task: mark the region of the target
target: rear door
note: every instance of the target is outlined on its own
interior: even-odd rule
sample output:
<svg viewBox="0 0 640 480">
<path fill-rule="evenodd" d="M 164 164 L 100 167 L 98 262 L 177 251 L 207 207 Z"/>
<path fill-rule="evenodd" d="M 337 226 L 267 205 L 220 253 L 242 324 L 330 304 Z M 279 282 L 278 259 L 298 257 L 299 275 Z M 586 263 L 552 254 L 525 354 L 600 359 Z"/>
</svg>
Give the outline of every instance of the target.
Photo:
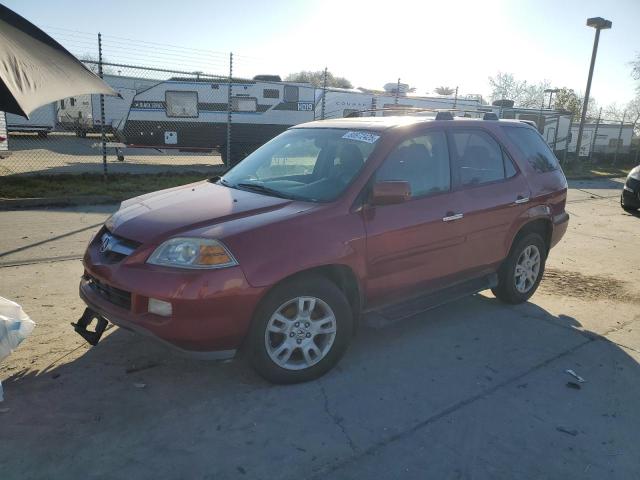
<svg viewBox="0 0 640 480">
<path fill-rule="evenodd" d="M 527 207 L 530 195 L 529 186 L 523 174 L 519 171 L 505 150 L 495 137 L 484 129 L 452 126 L 449 129 L 449 141 L 454 168 L 454 187 L 460 194 L 462 218 L 459 225 L 464 229 L 465 240 L 460 259 L 466 271 L 480 273 L 491 270 L 507 255 L 507 236 L 511 226 Z"/>
<path fill-rule="evenodd" d="M 411 187 L 411 199 L 399 204 L 367 207 L 363 212 L 367 238 L 367 296 L 371 306 L 394 302 L 406 297 L 437 287 L 460 270 L 459 258 L 464 240 L 456 214 L 458 208 L 457 193 L 451 191 L 451 173 L 447 142 L 444 130 L 429 130 L 413 134 L 396 146 L 375 174 L 374 181 L 397 180 L 408 181 Z"/>
</svg>

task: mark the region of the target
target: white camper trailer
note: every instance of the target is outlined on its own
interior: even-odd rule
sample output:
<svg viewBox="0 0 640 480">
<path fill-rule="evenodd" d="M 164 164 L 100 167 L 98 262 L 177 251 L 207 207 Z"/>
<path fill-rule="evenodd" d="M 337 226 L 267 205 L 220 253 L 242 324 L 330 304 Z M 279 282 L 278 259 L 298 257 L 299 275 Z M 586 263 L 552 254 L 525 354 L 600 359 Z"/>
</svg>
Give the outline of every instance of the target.
<svg viewBox="0 0 640 480">
<path fill-rule="evenodd" d="M 123 123 L 129 111 L 133 99 L 137 93 L 161 82 L 161 80 L 117 75 L 103 75 L 104 81 L 120 94 L 121 98 L 113 96 L 104 96 L 105 127 L 107 131 L 117 130 Z M 58 120 L 67 130 L 75 130 L 78 136 L 84 136 L 89 132 L 99 132 L 101 127 L 100 95 L 82 95 L 75 97 L 71 97 L 58 101 Z"/>
<path fill-rule="evenodd" d="M 46 137 L 56 126 L 57 119 L 55 103 L 51 103 L 35 109 L 30 115 L 28 119 L 22 116 L 11 113 L 6 113 L 6 117 L 7 129 L 9 133 L 14 132 L 27 132 L 36 133 L 41 137 Z"/>
<path fill-rule="evenodd" d="M 620 123 L 600 123 L 597 127 L 596 133 L 596 123 L 584 123 L 583 133 L 580 150 L 580 156 L 588 156 L 591 152 L 603 154 L 615 154 L 617 148 L 618 153 L 628 153 L 630 149 L 633 132 L 633 124 L 624 124 L 621 129 Z M 572 132 L 571 141 L 569 144 L 569 152 L 575 152 L 579 125 L 576 124 L 571 127 Z M 618 137 L 620 139 L 618 146 Z"/>
<path fill-rule="evenodd" d="M 369 93 L 351 89 L 328 88 L 323 102 L 323 90 L 306 83 L 283 82 L 276 76 L 258 76 L 251 80 L 233 80 L 231 91 L 231 135 L 232 157 L 242 156 L 294 125 L 323 118 L 327 119 L 344 117 L 360 112 L 364 115 L 378 116 L 398 114 L 397 109 L 407 108 L 442 109 L 460 108 L 498 112 L 497 107 L 481 106 L 480 100 L 411 96 Z M 131 147 L 210 151 L 217 148 L 226 157 L 229 83 L 224 79 L 204 78 L 172 78 L 135 94 L 128 116 L 118 132 L 125 144 Z"/>
<path fill-rule="evenodd" d="M 430 109 L 454 109 L 483 110 L 493 112 L 499 111 L 496 107 L 484 106 L 476 99 L 457 99 L 445 97 L 429 97 L 406 95 L 399 95 L 396 100 L 396 95 L 385 93 L 367 93 L 359 90 L 331 88 L 326 91 L 325 106 L 325 118 L 336 118 L 345 117 L 361 112 L 366 116 L 379 116 L 398 115 L 398 110 L 419 108 Z M 320 107 L 316 109 L 316 118 L 320 118 L 322 91 L 318 89 Z"/>
<path fill-rule="evenodd" d="M 119 132 L 129 146 L 161 148 L 173 148 L 187 150 L 206 150 L 218 149 L 224 154 L 226 147 L 228 111 L 228 82 L 223 79 L 172 78 L 151 87 L 135 95 L 128 115 Z M 316 99 L 314 86 L 304 83 L 265 81 L 257 77 L 253 80 L 233 80 L 231 87 L 232 129 L 232 143 L 234 150 L 246 152 L 269 140 L 293 125 L 314 120 Z"/>
</svg>

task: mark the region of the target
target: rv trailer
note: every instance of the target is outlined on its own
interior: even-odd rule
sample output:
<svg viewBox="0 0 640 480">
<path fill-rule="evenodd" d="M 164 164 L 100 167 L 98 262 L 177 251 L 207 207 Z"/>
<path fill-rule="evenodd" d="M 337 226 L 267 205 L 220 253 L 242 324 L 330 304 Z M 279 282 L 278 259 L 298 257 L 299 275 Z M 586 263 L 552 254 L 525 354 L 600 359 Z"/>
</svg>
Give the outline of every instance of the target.
<svg viewBox="0 0 640 480">
<path fill-rule="evenodd" d="M 119 132 L 127 145 L 135 147 L 209 151 L 217 149 L 226 157 L 229 83 L 226 79 L 196 78 L 174 78 L 157 84 L 135 95 L 128 115 Z M 233 80 L 231 84 L 232 135 L 233 157 L 248 153 L 293 125 L 314 120 L 316 100 L 316 89 L 309 84 L 260 80 L 258 76 L 252 80 Z"/>
<path fill-rule="evenodd" d="M 385 116 L 396 115 L 404 109 L 409 113 L 414 109 L 436 109 L 483 110 L 497 113 L 498 109 L 494 107 L 482 105 L 478 99 L 457 99 L 446 97 L 432 97 L 405 95 L 396 96 L 388 93 L 369 93 L 358 90 L 348 89 L 329 88 L 326 92 L 325 103 L 325 118 L 338 118 L 352 116 L 360 112 L 366 116 Z M 320 118 L 320 108 L 316 108 L 316 118 Z M 322 90 L 319 90 L 319 101 L 322 102 Z"/>
<path fill-rule="evenodd" d="M 496 107 L 482 105 L 478 99 L 458 99 L 442 97 L 398 96 L 386 93 L 373 93 L 350 89 L 328 88 L 323 99 L 323 90 L 306 83 L 283 82 L 276 76 L 257 76 L 250 80 L 234 79 L 231 85 L 231 155 L 234 160 L 240 158 L 293 125 L 319 119 L 339 118 L 357 114 L 376 116 L 396 115 L 405 107 L 410 114 L 411 109 L 465 109 L 498 112 Z M 227 124 L 229 119 L 228 104 L 228 81 L 223 78 L 180 78 L 176 77 L 159 83 L 134 95 L 129 114 L 117 132 L 126 145 L 132 147 L 202 151 L 219 150 L 226 162 Z"/>
<path fill-rule="evenodd" d="M 601 123 L 597 125 L 597 133 L 595 123 L 585 123 L 583 129 L 583 136 L 580 149 L 580 156 L 588 156 L 591 152 L 603 154 L 615 154 L 616 150 L 620 153 L 628 153 L 630 149 L 633 132 L 633 124 L 624 124 L 621 129 L 620 123 L 606 123 Z M 575 152 L 576 148 L 578 129 L 579 125 L 572 125 L 572 135 L 568 151 Z M 618 137 L 620 139 L 618 146 Z M 594 134 L 596 136 L 594 142 Z"/>
<path fill-rule="evenodd" d="M 7 129 L 9 133 L 16 132 L 24 132 L 37 133 L 39 137 L 45 137 L 56 127 L 57 119 L 56 108 L 55 103 L 50 103 L 38 108 L 31 113 L 28 118 L 12 113 L 6 113 L 6 119 Z"/>
<path fill-rule="evenodd" d="M 105 129 L 109 132 L 117 130 L 125 120 L 134 97 L 137 93 L 161 82 L 161 80 L 119 75 L 105 74 L 103 80 L 119 93 L 121 98 L 114 96 L 104 96 Z M 63 127 L 68 130 L 74 130 L 78 136 L 83 137 L 88 133 L 100 132 L 101 125 L 100 95 L 94 94 L 66 98 L 59 101 L 58 108 L 58 120 Z"/>
</svg>

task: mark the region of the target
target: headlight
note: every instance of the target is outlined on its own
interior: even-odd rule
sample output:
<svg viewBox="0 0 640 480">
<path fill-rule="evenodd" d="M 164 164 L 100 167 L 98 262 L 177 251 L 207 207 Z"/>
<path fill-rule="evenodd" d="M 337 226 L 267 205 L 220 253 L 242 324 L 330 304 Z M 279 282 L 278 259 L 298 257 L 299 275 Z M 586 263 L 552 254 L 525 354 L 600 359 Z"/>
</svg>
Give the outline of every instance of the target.
<svg viewBox="0 0 640 480">
<path fill-rule="evenodd" d="M 635 180 L 640 180 L 640 166 L 637 166 L 631 170 L 628 176 L 630 178 L 637 179 Z"/>
<path fill-rule="evenodd" d="M 160 245 L 146 261 L 150 264 L 182 268 L 199 269 L 223 268 L 238 265 L 238 263 L 232 255 L 222 243 L 216 240 L 197 238 L 173 238 Z"/>
</svg>

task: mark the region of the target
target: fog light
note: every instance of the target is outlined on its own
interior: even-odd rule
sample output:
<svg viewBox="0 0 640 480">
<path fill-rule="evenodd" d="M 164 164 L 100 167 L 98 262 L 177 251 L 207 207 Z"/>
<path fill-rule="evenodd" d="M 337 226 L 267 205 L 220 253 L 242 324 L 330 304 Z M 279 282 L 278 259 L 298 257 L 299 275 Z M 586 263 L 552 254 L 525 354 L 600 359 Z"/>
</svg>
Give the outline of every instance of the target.
<svg viewBox="0 0 640 480">
<path fill-rule="evenodd" d="M 171 303 L 167 302 L 157 299 L 153 298 L 149 298 L 148 303 L 148 311 L 157 315 L 168 317 L 172 315 L 172 307 Z"/>
</svg>

